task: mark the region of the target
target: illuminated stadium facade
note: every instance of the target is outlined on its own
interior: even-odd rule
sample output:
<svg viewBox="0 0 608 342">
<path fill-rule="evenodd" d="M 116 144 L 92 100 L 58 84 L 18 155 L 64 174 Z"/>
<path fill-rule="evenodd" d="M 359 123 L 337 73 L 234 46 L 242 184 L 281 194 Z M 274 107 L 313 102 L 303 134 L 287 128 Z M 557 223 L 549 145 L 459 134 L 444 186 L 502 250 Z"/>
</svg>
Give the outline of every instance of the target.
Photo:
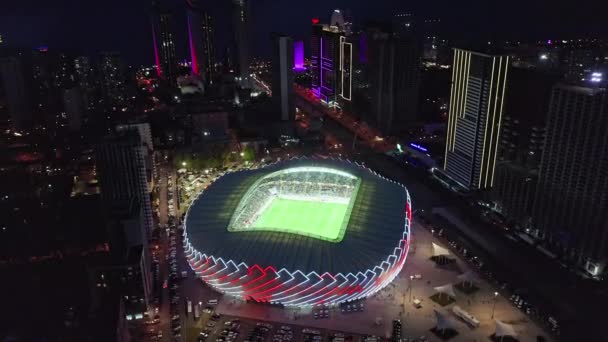
<svg viewBox="0 0 608 342">
<path fill-rule="evenodd" d="M 333 304 L 365 298 L 389 284 L 401 270 L 405 262 L 410 240 L 411 204 L 409 194 L 404 186 L 382 177 L 360 165 L 342 160 L 293 159 L 262 168 L 235 172 L 220 177 L 198 196 L 186 214 L 184 243 L 187 260 L 197 276 L 217 291 L 247 300 L 290 306 Z"/>
</svg>

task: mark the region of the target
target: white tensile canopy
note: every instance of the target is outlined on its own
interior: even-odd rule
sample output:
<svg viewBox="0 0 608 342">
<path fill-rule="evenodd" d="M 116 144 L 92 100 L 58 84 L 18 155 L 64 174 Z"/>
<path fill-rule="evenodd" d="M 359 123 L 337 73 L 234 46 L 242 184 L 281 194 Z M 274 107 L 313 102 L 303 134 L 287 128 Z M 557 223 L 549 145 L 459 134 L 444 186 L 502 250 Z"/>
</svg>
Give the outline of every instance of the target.
<svg viewBox="0 0 608 342">
<path fill-rule="evenodd" d="M 496 325 L 495 334 L 496 337 L 503 337 L 507 336 L 512 337 L 517 337 L 517 334 L 514 329 L 512 325 L 503 322 L 499 320 L 495 320 Z"/>
<path fill-rule="evenodd" d="M 442 286 L 434 287 L 434 290 L 439 293 L 447 295 L 453 298 L 455 298 L 456 297 L 454 289 L 452 284 L 450 283 Z"/>
<path fill-rule="evenodd" d="M 461 281 L 462 282 L 467 283 L 472 285 L 477 279 L 477 277 L 473 271 L 468 271 L 466 272 L 461 274 L 457 276 L 457 279 Z"/>
<path fill-rule="evenodd" d="M 434 310 L 436 318 L 437 323 L 436 324 L 436 329 L 442 331 L 448 330 L 449 329 L 456 330 L 456 323 L 452 318 L 445 314 L 436 310 Z"/>
<path fill-rule="evenodd" d="M 450 255 L 449 250 L 434 243 L 432 243 L 433 253 L 433 255 L 434 257 L 439 256 L 448 256 Z"/>
</svg>

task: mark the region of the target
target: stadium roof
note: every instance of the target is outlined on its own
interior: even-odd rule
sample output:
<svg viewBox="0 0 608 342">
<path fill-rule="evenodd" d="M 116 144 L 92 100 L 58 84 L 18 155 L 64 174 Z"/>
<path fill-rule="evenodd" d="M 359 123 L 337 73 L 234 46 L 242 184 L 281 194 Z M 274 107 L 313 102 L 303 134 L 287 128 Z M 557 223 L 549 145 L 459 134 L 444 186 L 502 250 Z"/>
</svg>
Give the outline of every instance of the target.
<svg viewBox="0 0 608 342">
<path fill-rule="evenodd" d="M 219 178 L 202 193 L 198 197 L 192 204 L 186 216 L 186 232 L 192 247 L 208 256 L 220 257 L 226 261 L 231 260 L 237 263 L 244 262 L 249 265 L 272 266 L 278 269 L 285 268 L 291 271 L 299 270 L 307 274 L 314 271 L 320 274 L 327 272 L 332 274 L 364 271 L 372 268 L 392 254 L 403 237 L 406 214 L 407 193 L 401 185 L 385 179 L 362 167 L 348 161 L 323 159 L 293 159 L 258 169 L 238 171 Z M 317 166 L 328 167 L 347 172 L 361 179 L 360 186 L 342 242 L 336 243 L 293 233 L 265 231 L 250 231 L 238 233 L 229 232 L 228 228 L 232 216 L 242 197 L 258 179 L 278 170 L 301 166 Z"/>
</svg>

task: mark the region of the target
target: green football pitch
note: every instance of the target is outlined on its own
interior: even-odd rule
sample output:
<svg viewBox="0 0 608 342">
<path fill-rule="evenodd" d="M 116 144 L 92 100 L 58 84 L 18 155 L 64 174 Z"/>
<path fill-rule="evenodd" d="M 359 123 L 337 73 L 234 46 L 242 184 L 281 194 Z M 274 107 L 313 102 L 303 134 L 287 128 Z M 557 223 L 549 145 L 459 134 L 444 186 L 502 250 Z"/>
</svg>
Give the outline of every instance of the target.
<svg viewBox="0 0 608 342">
<path fill-rule="evenodd" d="M 332 203 L 275 198 L 269 206 L 260 216 L 253 225 L 254 229 L 277 231 L 292 233 L 311 236 L 321 239 L 337 242 L 341 240 L 344 232 L 342 228 L 347 218 L 348 204 Z"/>
</svg>

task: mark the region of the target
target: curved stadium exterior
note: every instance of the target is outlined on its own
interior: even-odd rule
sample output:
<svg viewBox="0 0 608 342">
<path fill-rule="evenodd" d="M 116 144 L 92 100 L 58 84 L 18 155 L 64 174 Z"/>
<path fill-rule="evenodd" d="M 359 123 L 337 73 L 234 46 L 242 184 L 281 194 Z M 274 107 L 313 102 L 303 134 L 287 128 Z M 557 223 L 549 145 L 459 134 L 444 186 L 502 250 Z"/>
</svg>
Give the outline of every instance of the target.
<svg viewBox="0 0 608 342">
<path fill-rule="evenodd" d="M 409 194 L 404 186 L 380 176 L 363 166 L 344 160 L 302 158 L 276 163 L 262 168 L 233 172 L 218 178 L 193 201 L 186 215 L 184 245 L 187 259 L 195 274 L 213 288 L 222 293 L 257 302 L 297 306 L 342 303 L 364 298 L 380 290 L 395 278 L 405 263 L 410 241 L 411 204 Z"/>
</svg>

